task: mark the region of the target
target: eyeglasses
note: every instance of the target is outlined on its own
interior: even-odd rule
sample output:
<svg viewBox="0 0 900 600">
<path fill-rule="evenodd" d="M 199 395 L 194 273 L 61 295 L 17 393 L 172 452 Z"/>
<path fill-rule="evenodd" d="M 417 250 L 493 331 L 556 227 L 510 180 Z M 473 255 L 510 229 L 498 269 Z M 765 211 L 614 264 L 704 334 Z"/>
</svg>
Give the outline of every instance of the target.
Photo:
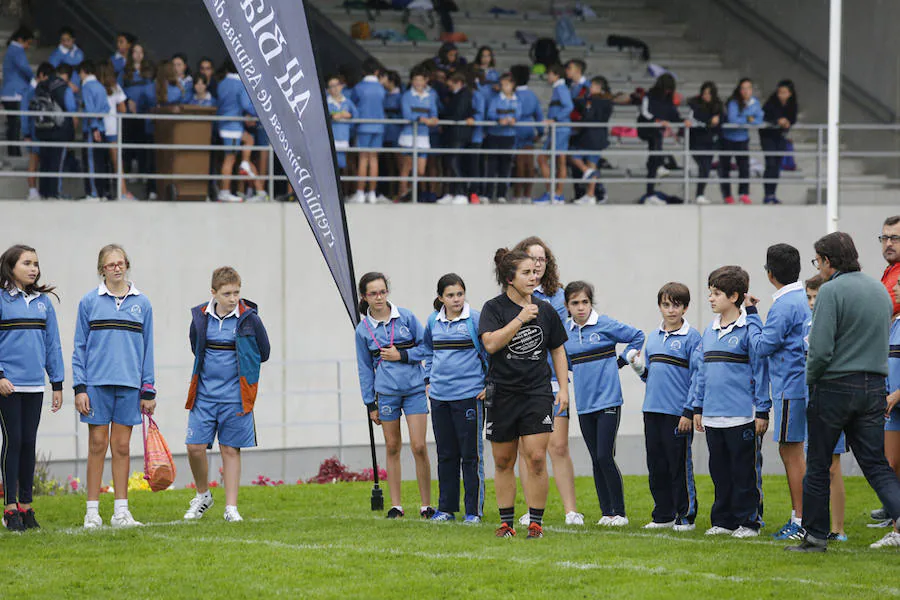
<svg viewBox="0 0 900 600">
<path fill-rule="evenodd" d="M 545 257 L 530 257 L 535 263 L 540 264 L 546 264 L 549 260 Z"/>
<path fill-rule="evenodd" d="M 113 272 L 117 270 L 122 270 L 124 271 L 127 267 L 126 263 L 122 261 L 118 262 L 110 263 L 103 265 L 103 269 L 108 272 Z"/>
<path fill-rule="evenodd" d="M 368 292 L 364 295 L 368 298 L 372 298 L 385 297 L 389 294 L 387 290 L 378 290 L 380 291 Z"/>
<path fill-rule="evenodd" d="M 894 244 L 900 243 L 900 235 L 879 235 L 878 238 L 879 242 L 883 244 L 890 242 Z"/>
<path fill-rule="evenodd" d="M 815 259 L 812 259 L 811 263 L 814 268 L 819 269 L 821 265 L 822 264 L 818 258 L 813 258 Z"/>
</svg>

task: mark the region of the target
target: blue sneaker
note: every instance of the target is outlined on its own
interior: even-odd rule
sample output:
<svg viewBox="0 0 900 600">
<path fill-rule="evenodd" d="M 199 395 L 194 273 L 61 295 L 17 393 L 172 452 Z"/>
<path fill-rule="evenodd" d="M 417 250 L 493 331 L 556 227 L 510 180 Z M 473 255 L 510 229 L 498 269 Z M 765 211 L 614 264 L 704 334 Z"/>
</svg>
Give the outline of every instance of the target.
<svg viewBox="0 0 900 600">
<path fill-rule="evenodd" d="M 848 537 L 846 534 L 842 534 L 834 532 L 830 532 L 827 537 L 827 540 L 830 541 L 844 542 L 848 541 Z"/>
<path fill-rule="evenodd" d="M 532 200 L 532 204 L 549 204 L 551 201 L 551 197 L 549 193 L 546 193 L 541 196 Z"/>
<path fill-rule="evenodd" d="M 440 511 L 436 511 L 430 519 L 430 521 L 440 522 L 453 521 L 455 520 L 455 515 L 451 513 L 448 513 Z"/>
<path fill-rule="evenodd" d="M 567 202 L 565 202 L 565 197 L 562 195 L 554 195 L 552 199 L 552 204 L 555 205 L 563 205 Z"/>
<path fill-rule="evenodd" d="M 782 527 L 779 531 L 771 536 L 776 540 L 800 540 L 804 536 L 800 526 L 790 521 Z"/>
<path fill-rule="evenodd" d="M 466 525 L 477 525 L 481 524 L 482 520 L 480 516 L 476 515 L 466 515 L 463 523 Z"/>
</svg>

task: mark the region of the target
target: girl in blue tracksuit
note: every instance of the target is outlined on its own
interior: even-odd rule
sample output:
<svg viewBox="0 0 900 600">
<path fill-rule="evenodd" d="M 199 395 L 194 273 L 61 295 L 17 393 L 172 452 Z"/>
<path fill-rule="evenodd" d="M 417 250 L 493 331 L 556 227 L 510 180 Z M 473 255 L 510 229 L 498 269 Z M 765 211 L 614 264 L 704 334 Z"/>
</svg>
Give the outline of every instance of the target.
<svg viewBox="0 0 900 600">
<path fill-rule="evenodd" d="M 652 195 L 655 190 L 655 180 L 659 167 L 664 163 L 664 156 L 658 153 L 662 151 L 663 142 L 665 133 L 670 124 L 676 122 L 680 119 L 678 110 L 674 103 L 674 96 L 676 89 L 676 83 L 674 78 L 670 73 L 665 73 L 656 80 L 654 85 L 647 93 L 642 100 L 637 122 L 643 124 L 656 124 L 660 127 L 641 127 L 638 131 L 639 137 L 648 143 L 647 171 L 649 180 L 646 186 L 646 195 Z"/>
<path fill-rule="evenodd" d="M 347 165 L 345 149 L 349 148 L 353 125 L 345 121 L 358 117 L 358 112 L 354 103 L 343 95 L 344 83 L 342 76 L 334 75 L 327 78 L 327 86 L 328 90 L 327 107 L 332 120 L 331 125 L 339 169 L 345 169 Z"/>
<path fill-rule="evenodd" d="M 721 193 L 726 204 L 736 204 L 731 192 L 730 175 L 732 152 L 741 152 L 745 154 L 735 157 L 738 167 L 739 177 L 742 181 L 739 185 L 740 203 L 745 204 L 752 204 L 749 194 L 749 156 L 745 153 L 749 151 L 749 134 L 746 128 L 724 127 L 721 134 L 721 145 L 722 151 L 719 156 L 719 173 Z M 726 120 L 728 125 L 761 125 L 764 118 L 762 107 L 759 101 L 753 94 L 753 81 L 745 77 L 739 83 L 726 104 Z"/>
<path fill-rule="evenodd" d="M 355 339 L 359 378 L 362 397 L 373 423 L 382 426 L 386 446 L 388 487 L 392 506 L 386 516 L 391 519 L 402 517 L 400 451 L 402 444 L 400 422 L 401 413 L 406 416 L 411 448 L 415 460 L 417 479 L 421 502 L 420 517 L 430 518 L 436 513 L 431 506 L 430 465 L 426 443 L 428 403 L 425 391 L 425 373 L 422 363 L 427 353 L 424 343 L 424 329 L 412 313 L 388 302 L 388 280 L 382 273 L 370 272 L 362 276 L 359 283 L 361 321 L 356 329 Z"/>
<path fill-rule="evenodd" d="M 403 118 L 411 123 L 404 126 L 397 142 L 401 148 L 411 149 L 414 145 L 418 149 L 417 156 L 417 172 L 420 177 L 425 175 L 427 164 L 427 151 L 430 147 L 430 136 L 431 128 L 437 125 L 438 117 L 437 94 L 427 86 L 427 80 L 426 73 L 421 70 L 414 70 L 411 75 L 411 87 L 403 95 L 401 99 L 401 109 Z M 405 179 L 409 177 L 412 171 L 412 152 L 401 155 L 401 178 L 405 178 L 399 183 L 401 198 L 406 195 L 409 188 L 409 182 Z M 414 132 L 412 121 L 419 124 Z"/>
<path fill-rule="evenodd" d="M 99 511 L 99 496 L 107 448 L 111 449 L 113 483 L 115 491 L 114 514 L 109 523 L 115 528 L 140 525 L 129 512 L 127 496 L 130 460 L 129 452 L 132 427 L 142 423 L 141 413 L 152 415 L 156 406 L 156 397 L 153 355 L 153 320 L 151 302 L 127 278 L 130 262 L 123 248 L 112 243 L 100 249 L 96 269 L 102 280 L 99 286 L 86 294 L 79 303 L 72 362 L 75 407 L 89 428 L 89 450 L 87 470 L 87 509 L 83 527 L 89 530 L 103 525 Z"/>
<path fill-rule="evenodd" d="M 40 268 L 35 248 L 16 244 L 0 255 L 0 420 L 3 436 L 0 469 L 2 473 L 4 501 L 3 523 L 11 531 L 39 528 L 31 505 L 34 479 L 36 440 L 45 385 L 45 371 L 49 376 L 52 388 L 52 412 L 57 412 L 62 404 L 62 386 L 64 370 L 56 316 L 48 294 L 55 295 L 53 286 L 39 284 Z"/>
<path fill-rule="evenodd" d="M 85 54 L 75 43 L 75 37 L 73 29 L 69 27 L 64 27 L 60 30 L 59 37 L 59 44 L 49 57 L 48 62 L 57 68 L 60 64 L 67 64 L 73 67 L 73 73 L 72 82 L 75 87 L 80 89 L 81 83 L 78 67 L 85 59 Z"/>
<path fill-rule="evenodd" d="M 209 82 L 206 76 L 199 72 L 193 79 L 193 87 L 190 102 L 191 105 L 208 107 L 216 107 L 216 101 L 209 89 Z"/>
<path fill-rule="evenodd" d="M 521 106 L 515 91 L 515 82 L 511 74 L 504 74 L 500 81 L 502 91 L 492 99 L 487 111 L 487 121 L 496 121 L 498 125 L 489 127 L 485 145 L 486 149 L 506 151 L 512 150 L 515 145 L 517 129 L 514 125 L 519 121 L 522 113 Z M 487 161 L 486 177 L 506 179 L 511 175 L 512 154 L 488 154 Z M 487 188 L 495 192 L 487 195 L 494 201 L 501 197 L 505 202 L 508 184 L 505 180 L 496 184 L 488 183 Z"/>
<path fill-rule="evenodd" d="M 193 77 L 190 72 L 187 61 L 187 57 L 182 53 L 175 53 L 170 62 L 173 66 L 178 83 L 183 92 L 181 102 L 185 104 L 191 104 L 193 97 Z"/>
<path fill-rule="evenodd" d="M 566 306 L 571 318 L 566 321 L 569 338 L 565 345 L 578 401 L 577 411 L 583 436 L 592 460 L 594 481 L 603 516 L 597 524 L 602 526 L 619 527 L 627 525 L 622 478 L 615 461 L 615 443 L 620 422 L 623 398 L 617 370 L 627 363 L 626 355 L 639 352 L 644 342 L 644 332 L 606 316 L 600 316 L 593 308 L 593 287 L 586 282 L 576 281 L 567 285 L 565 291 Z M 616 345 L 622 343 L 627 344 L 626 349 L 616 358 Z"/>
<path fill-rule="evenodd" d="M 531 72 L 529 67 L 525 65 L 516 65 L 511 68 L 511 73 L 516 83 L 516 93 L 521 109 L 520 122 L 531 122 L 539 124 L 535 127 L 516 127 L 516 149 L 534 150 L 535 140 L 543 136 L 543 129 L 540 125 L 544 120 L 544 114 L 538 97 L 528 86 Z M 516 156 L 516 165 L 515 170 L 517 179 L 531 179 L 535 177 L 534 157 L 531 153 Z M 533 183 L 513 183 L 513 197 L 519 200 L 518 204 L 523 202 L 522 198 L 530 200 Z"/>
<path fill-rule="evenodd" d="M 2 88 L 0 88 L 0 101 L 6 111 L 19 111 L 19 104 L 23 95 L 27 93 L 31 87 L 30 83 L 34 76 L 26 52 L 34 40 L 34 34 L 29 28 L 21 26 L 9 38 L 7 50 L 3 58 L 2 73 Z M 6 122 L 6 139 L 13 141 L 19 141 L 21 137 L 21 121 L 18 115 L 7 115 Z M 21 148 L 10 146 L 7 150 L 8 156 L 21 156 Z"/>
<path fill-rule="evenodd" d="M 565 69 L 560 65 L 551 65 L 547 72 L 547 81 L 552 85 L 552 93 L 546 116 L 547 121 L 566 124 L 571 122 L 571 116 L 574 106 L 571 94 L 565 80 Z M 552 146 L 555 151 L 568 151 L 571 129 L 568 125 L 553 127 L 548 128 L 544 146 L 544 150 L 550 150 Z M 557 183 L 555 190 L 549 190 L 534 202 L 538 204 L 564 204 L 565 200 L 563 196 L 563 183 Z M 565 179 L 567 175 L 567 156 L 563 154 L 557 154 L 556 179 Z M 537 157 L 543 179 L 549 179 L 551 170 L 548 156 L 542 154 Z"/>
<path fill-rule="evenodd" d="M 760 143 L 765 153 L 764 190 L 764 204 L 779 204 L 776 194 L 777 182 L 768 180 L 777 180 L 780 176 L 781 166 L 786 156 L 779 154 L 769 154 L 785 152 L 789 146 L 786 136 L 792 125 L 796 123 L 799 109 L 794 84 L 792 80 L 783 80 L 778 83 L 775 90 L 763 106 L 763 113 L 766 127 L 759 129 Z"/>
<path fill-rule="evenodd" d="M 111 172 L 109 161 L 110 154 L 107 148 L 90 146 L 83 149 L 84 162 L 87 168 L 89 176 L 84 181 L 85 193 L 88 198 L 109 197 L 111 192 L 109 188 L 109 179 L 102 176 Z M 82 84 L 81 94 L 84 111 L 90 113 L 100 113 L 109 114 L 109 103 L 106 89 L 97 76 L 97 69 L 92 61 L 84 61 L 79 67 Z M 87 117 L 82 120 L 85 140 L 88 144 L 99 144 L 106 141 L 105 122 L 104 118 L 96 117 Z"/>
<path fill-rule="evenodd" d="M 425 361 L 425 378 L 431 409 L 438 459 L 439 497 L 438 510 L 431 519 L 437 521 L 452 521 L 459 509 L 459 482 L 461 469 L 465 494 L 465 524 L 478 524 L 483 516 L 484 488 L 483 446 L 482 435 L 486 355 L 477 335 L 480 313 L 470 307 L 466 300 L 466 289 L 463 281 L 455 272 L 440 277 L 437 286 L 437 297 L 434 303 L 436 312 L 429 317 L 424 334 L 424 343 L 427 354 Z"/>
</svg>

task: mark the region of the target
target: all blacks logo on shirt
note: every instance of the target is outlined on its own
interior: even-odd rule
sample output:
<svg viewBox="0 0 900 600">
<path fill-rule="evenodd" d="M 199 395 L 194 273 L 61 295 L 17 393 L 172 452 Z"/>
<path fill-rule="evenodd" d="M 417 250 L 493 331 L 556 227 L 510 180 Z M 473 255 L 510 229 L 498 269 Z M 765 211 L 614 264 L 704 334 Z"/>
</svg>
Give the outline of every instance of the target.
<svg viewBox="0 0 900 600">
<path fill-rule="evenodd" d="M 541 347 L 543 340 L 543 331 L 541 327 L 536 325 L 526 325 L 519 330 L 507 346 L 510 354 L 519 359 L 540 359 Z"/>
</svg>

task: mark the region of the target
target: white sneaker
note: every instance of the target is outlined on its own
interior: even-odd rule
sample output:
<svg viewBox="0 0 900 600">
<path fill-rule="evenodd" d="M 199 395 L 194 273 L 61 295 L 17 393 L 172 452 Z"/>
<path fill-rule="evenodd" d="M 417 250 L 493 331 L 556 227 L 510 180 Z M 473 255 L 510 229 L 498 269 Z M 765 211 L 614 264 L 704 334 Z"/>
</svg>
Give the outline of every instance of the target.
<svg viewBox="0 0 900 600">
<path fill-rule="evenodd" d="M 582 175 L 582 180 L 586 180 L 590 179 L 593 174 L 595 173 L 595 169 L 592 169 L 588 168 L 590 169 L 585 170 L 583 174 Z"/>
<path fill-rule="evenodd" d="M 217 198 L 219 202 L 227 202 L 232 203 L 245 201 L 240 196 L 233 194 L 227 190 L 220 190 L 218 194 Z"/>
<path fill-rule="evenodd" d="M 457 195 L 453 197 L 453 198 L 450 204 L 455 205 L 468 205 L 469 201 L 467 196 L 463 195 Z"/>
<path fill-rule="evenodd" d="M 240 522 L 244 520 L 239 513 L 236 507 L 228 507 L 225 511 L 224 516 L 224 520 L 228 522 Z"/>
<path fill-rule="evenodd" d="M 373 191 L 368 191 L 370 192 L 366 193 L 365 198 L 366 202 L 370 204 L 376 204 L 378 201 L 376 193 Z"/>
<path fill-rule="evenodd" d="M 195 496 L 190 502 L 189 508 L 183 518 L 186 520 L 199 520 L 209 508 L 213 506 L 214 502 L 212 495 L 210 494 L 205 496 Z"/>
<path fill-rule="evenodd" d="M 151 201 L 156 201 L 158 198 L 158 194 L 155 192 L 150 192 L 148 195 L 148 200 Z"/>
<path fill-rule="evenodd" d="M 361 190 L 357 190 L 348 200 L 349 203 L 360 204 L 364 204 L 366 201 L 366 197 L 365 193 Z"/>
<path fill-rule="evenodd" d="M 662 178 L 666 177 L 670 174 L 670 170 L 663 166 L 659 166 L 657 172 L 657 177 Z"/>
<path fill-rule="evenodd" d="M 660 522 L 651 521 L 643 526 L 644 529 L 652 530 L 657 529 L 669 529 L 674 528 L 675 524 L 674 519 L 673 521 L 660 523 Z"/>
<path fill-rule="evenodd" d="M 489 198 L 485 196 L 479 196 L 479 200 L 481 204 L 489 204 L 491 203 L 490 198 Z M 499 198 L 497 202 L 497 203 L 501 203 Z"/>
<path fill-rule="evenodd" d="M 887 534 L 880 540 L 871 544 L 870 548 L 874 549 L 890 547 L 900 547 L 900 532 L 893 530 Z"/>
<path fill-rule="evenodd" d="M 446 194 L 440 198 L 436 201 L 437 204 L 446 205 L 450 204 L 453 202 L 454 196 L 450 194 Z"/>
<path fill-rule="evenodd" d="M 263 192 L 256 192 L 254 195 L 247 198 L 248 202 L 258 203 L 267 202 L 269 201 L 269 197 L 267 193 Z"/>
<path fill-rule="evenodd" d="M 110 520 L 110 524 L 112 527 L 119 528 L 143 526 L 143 523 L 136 521 L 131 514 L 129 510 L 125 509 L 115 514 Z"/>
<path fill-rule="evenodd" d="M 378 194 L 376 197 L 376 202 L 374 203 L 381 204 L 387 204 L 392 202 L 387 198 L 387 197 L 382 194 Z"/>
<path fill-rule="evenodd" d="M 591 196 L 586 194 L 572 202 L 577 205 L 597 205 L 597 199 L 595 196 Z"/>
<path fill-rule="evenodd" d="M 696 529 L 696 525 L 692 523 L 687 523 L 683 524 L 677 524 L 673 526 L 673 530 L 677 532 L 684 532 L 693 531 Z"/>
<path fill-rule="evenodd" d="M 695 202 L 696 204 L 701 205 L 708 205 L 712 203 L 705 197 L 706 196 L 701 195 L 696 197 Z"/>
<path fill-rule="evenodd" d="M 257 174 L 255 167 L 248 161 L 242 161 L 239 166 L 239 173 L 243 176 L 256 176 Z"/>
<path fill-rule="evenodd" d="M 580 513 L 572 511 L 566 514 L 565 519 L 566 525 L 584 525 L 584 515 Z"/>
<path fill-rule="evenodd" d="M 619 515 L 617 515 L 610 518 L 606 526 L 613 527 L 623 527 L 628 525 L 629 521 L 627 517 Z"/>
<path fill-rule="evenodd" d="M 507 204 L 508 202 L 507 198 L 503 197 L 499 197 L 496 199 L 496 203 L 499 204 Z"/>
<path fill-rule="evenodd" d="M 744 539 L 743 538 L 759 537 L 759 530 L 741 526 L 732 535 L 732 537 Z"/>
<path fill-rule="evenodd" d="M 650 206 L 666 206 L 667 202 L 663 199 L 655 194 L 653 194 L 646 197 L 644 204 Z"/>
<path fill-rule="evenodd" d="M 730 530 L 723 527 L 718 526 L 714 526 L 705 531 L 705 535 L 711 536 L 714 535 L 732 535 L 736 532 L 734 530 Z"/>
<path fill-rule="evenodd" d="M 610 521 L 611 521 L 612 517 L 608 516 L 604 516 L 600 518 L 596 524 L 600 526 L 608 526 Z"/>
<path fill-rule="evenodd" d="M 528 527 L 527 526 L 531 524 L 530 523 L 530 517 L 529 513 L 525 513 L 520 517 L 518 521 L 520 525 Z"/>
<path fill-rule="evenodd" d="M 35 188 L 30 188 L 28 192 L 27 199 L 27 200 L 31 201 L 32 200 L 40 200 L 41 197 L 39 191 Z"/>
<path fill-rule="evenodd" d="M 83 525 L 85 529 L 96 529 L 102 527 L 103 523 L 102 519 L 98 512 L 94 514 L 86 514 L 84 520 L 84 525 Z"/>
</svg>

